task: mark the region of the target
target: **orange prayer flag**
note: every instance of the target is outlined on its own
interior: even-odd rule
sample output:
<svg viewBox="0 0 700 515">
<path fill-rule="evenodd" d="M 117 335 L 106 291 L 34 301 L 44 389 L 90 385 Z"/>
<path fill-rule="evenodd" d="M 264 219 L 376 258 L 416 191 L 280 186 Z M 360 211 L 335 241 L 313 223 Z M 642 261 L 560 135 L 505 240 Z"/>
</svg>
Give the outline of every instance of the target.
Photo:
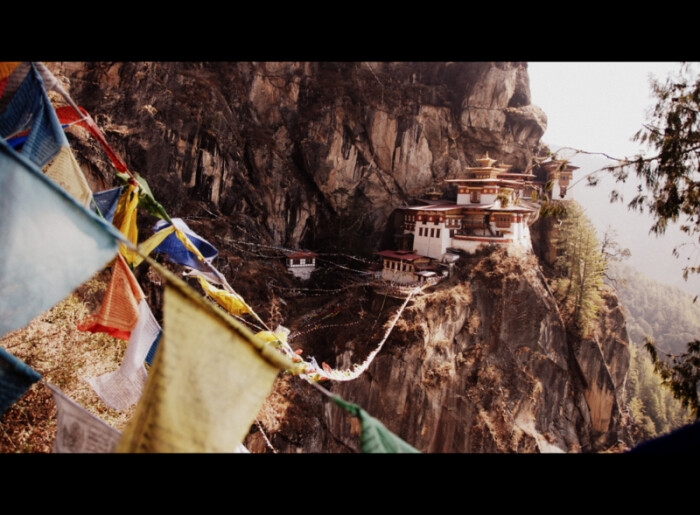
<svg viewBox="0 0 700 515">
<path fill-rule="evenodd" d="M 105 332 L 117 338 L 129 340 L 131 332 L 138 321 L 139 312 L 138 304 L 145 296 L 133 274 L 122 256 L 117 254 L 113 269 L 112 278 L 98 313 L 89 317 L 78 325 L 78 330 L 92 332 Z"/>
<path fill-rule="evenodd" d="M 8 78 L 11 74 L 20 63 L 21 62 L 0 62 L 0 79 Z"/>
</svg>

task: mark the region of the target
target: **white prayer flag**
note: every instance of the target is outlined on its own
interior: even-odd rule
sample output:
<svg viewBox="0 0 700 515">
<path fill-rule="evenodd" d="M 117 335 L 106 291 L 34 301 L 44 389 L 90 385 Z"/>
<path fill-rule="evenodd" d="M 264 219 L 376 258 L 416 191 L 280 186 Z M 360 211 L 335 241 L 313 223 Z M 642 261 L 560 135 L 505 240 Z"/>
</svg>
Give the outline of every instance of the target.
<svg viewBox="0 0 700 515">
<path fill-rule="evenodd" d="M 144 362 L 151 346 L 157 337 L 161 329 L 144 298 L 139 303 L 139 316 L 137 324 L 132 331 L 130 337 L 125 355 L 121 365 L 117 370 L 100 376 L 86 379 L 106 405 L 117 410 L 125 410 L 138 402 L 147 379 L 147 374 Z"/>
<path fill-rule="evenodd" d="M 120 439 L 121 433 L 90 413 L 67 397 L 56 386 L 46 383 L 47 387 L 51 390 L 57 409 L 58 426 L 53 448 L 53 453 L 112 453 Z"/>
</svg>

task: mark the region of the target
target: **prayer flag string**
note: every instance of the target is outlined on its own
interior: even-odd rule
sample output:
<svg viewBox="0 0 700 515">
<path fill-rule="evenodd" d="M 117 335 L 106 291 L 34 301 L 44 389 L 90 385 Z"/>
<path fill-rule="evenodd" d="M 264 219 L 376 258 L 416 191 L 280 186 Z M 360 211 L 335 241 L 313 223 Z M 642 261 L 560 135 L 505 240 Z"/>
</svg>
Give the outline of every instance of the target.
<svg viewBox="0 0 700 515">
<path fill-rule="evenodd" d="M 113 224 L 121 229 L 121 234 L 116 231 L 106 231 L 112 239 L 122 245 L 122 251 L 134 267 L 145 260 L 161 274 L 166 277 L 166 285 L 178 284 L 172 276 L 147 255 L 173 233 L 186 249 L 197 257 L 196 264 L 205 267 L 202 272 L 210 274 L 217 279 L 224 289 L 217 289 L 208 284 L 201 276 L 197 277 L 200 283 L 209 296 L 235 315 L 250 314 L 266 329 L 255 336 L 246 339 L 253 344 L 262 357 L 276 366 L 301 375 L 307 380 L 318 379 L 319 374 L 327 379 L 342 380 L 352 380 L 367 369 L 388 338 L 392 330 L 412 296 L 423 288 L 412 289 L 377 347 L 368 357 L 362 365 L 355 365 L 353 372 L 331 370 L 326 366 L 320 369 L 312 358 L 313 363 L 304 363 L 312 370 L 293 364 L 300 359 L 287 343 L 287 331 L 279 329 L 273 333 L 255 312 L 229 284 L 226 279 L 192 241 L 192 237 L 175 224 L 155 200 L 145 180 L 129 171 L 126 165 L 107 143 L 104 135 L 87 111 L 77 106 L 46 67 L 40 63 L 33 63 L 26 67 L 21 64 L 11 63 L 0 70 L 8 76 L 0 78 L 2 82 L 0 93 L 3 104 L 0 109 L 8 104 L 24 82 L 18 81 L 21 78 L 41 76 L 39 83 L 44 90 L 44 98 L 48 89 L 53 89 L 59 92 L 70 105 L 71 112 L 68 108 L 61 108 L 61 119 L 57 119 L 57 114 L 50 101 L 44 99 L 44 108 L 53 120 L 52 124 L 58 127 L 58 135 L 64 139 L 63 126 L 76 124 L 85 127 L 96 138 L 119 172 L 127 174 L 129 178 L 127 190 L 122 193 L 123 200 L 117 210 Z M 138 234 L 135 229 L 136 204 L 137 200 L 139 205 L 151 210 L 171 224 L 171 229 L 158 235 L 159 241 L 149 239 L 137 247 Z M 143 427 L 137 419 L 130 427 L 128 438 L 142 438 L 136 446 L 123 444 L 121 449 L 152 449 L 151 443 L 143 440 L 144 433 L 138 433 Z M 183 298 L 200 306 L 212 304 L 204 301 L 202 296 L 193 292 L 190 287 L 183 284 L 176 287 Z M 166 330 L 170 335 L 165 341 L 180 337 L 166 326 Z M 33 148 L 30 140 L 34 137 L 30 131 L 24 147 Z M 54 152 L 37 146 L 42 153 L 40 159 L 44 160 L 48 152 Z M 151 388 L 148 393 L 151 404 L 157 396 Z M 11 76 L 18 78 L 10 87 L 5 79 Z M 232 299 L 238 302 L 231 305 L 222 302 L 220 298 Z M 365 272 L 352 269 L 335 263 L 331 264 L 356 272 Z M 142 418 L 148 410 L 148 405 L 139 411 Z M 73 169 L 78 168 L 71 162 L 69 167 Z M 158 356 L 153 368 L 157 370 Z M 37 115 L 37 120 L 41 120 L 43 115 Z M 87 248 L 79 251 L 89 253 Z M 4 220 L 4 226 L 8 225 L 8 220 Z M 280 348 L 281 353 L 272 348 Z M 210 315 L 219 311 L 214 309 Z M 154 325 L 153 335 L 157 332 Z M 354 259 L 361 260 L 352 256 L 347 256 Z M 140 357 L 135 361 L 142 361 Z M 231 322 L 225 322 L 230 326 Z"/>
</svg>

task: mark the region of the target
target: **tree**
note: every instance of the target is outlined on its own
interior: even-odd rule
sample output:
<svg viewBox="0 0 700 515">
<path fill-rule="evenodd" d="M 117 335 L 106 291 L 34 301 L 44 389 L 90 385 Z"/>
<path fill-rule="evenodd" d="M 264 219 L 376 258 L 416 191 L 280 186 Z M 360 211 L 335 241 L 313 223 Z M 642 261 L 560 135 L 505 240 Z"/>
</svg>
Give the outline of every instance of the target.
<svg viewBox="0 0 700 515">
<path fill-rule="evenodd" d="M 603 238 L 601 242 L 601 252 L 607 265 L 613 262 L 620 262 L 625 259 L 628 259 L 631 255 L 630 250 L 621 246 L 617 240 L 618 236 L 617 232 L 612 227 L 608 225 L 603 235 Z M 619 285 L 624 286 L 624 284 L 615 277 L 608 273 L 608 265 L 603 275 L 607 281 L 616 287 Z"/>
<path fill-rule="evenodd" d="M 681 229 L 693 237 L 700 234 L 700 104 L 700 76 L 692 77 L 691 69 L 685 64 L 677 75 L 669 77 L 664 84 L 653 80 L 651 86 L 657 102 L 650 116 L 649 122 L 634 136 L 634 140 L 647 146 L 652 155 L 640 155 L 611 168 L 621 182 L 627 178 L 630 168 L 645 183 L 646 190 L 641 189 L 628 205 L 634 209 L 647 209 L 656 218 L 651 230 L 657 234 L 663 234 L 669 222 L 682 221 Z M 700 268 L 692 267 L 686 272 L 700 272 Z"/>
<path fill-rule="evenodd" d="M 678 73 L 667 78 L 665 82 L 652 81 L 652 90 L 656 98 L 656 103 L 649 120 L 635 136 L 634 140 L 644 144 L 652 151 L 650 156 L 639 156 L 611 169 L 622 182 L 626 179 L 631 168 L 647 187 L 646 191 L 641 189 L 628 205 L 632 208 L 647 209 L 656 218 L 651 230 L 659 235 L 664 232 L 669 222 L 680 221 L 682 230 L 695 238 L 700 234 L 700 76 L 694 74 L 689 65 L 684 64 Z M 684 405 L 692 410 L 696 418 L 700 418 L 700 402 L 697 395 L 700 384 L 700 342 L 696 340 L 688 344 L 686 353 L 666 359 L 660 358 L 652 341 L 648 339 L 646 347 L 663 382 Z M 690 273 L 700 273 L 700 266 L 689 266 L 684 271 L 685 278 Z"/>
<path fill-rule="evenodd" d="M 647 337 L 645 347 L 649 353 L 653 362 L 655 371 L 661 378 L 662 383 L 670 389 L 675 398 L 679 400 L 684 407 L 692 412 L 696 419 L 700 419 L 700 340 L 695 340 L 687 344 L 687 351 L 679 356 L 670 356 L 670 362 L 659 358 L 657 349 L 653 341 Z"/>
<path fill-rule="evenodd" d="M 571 200 L 566 206 L 566 214 L 558 230 L 556 239 L 557 257 L 555 264 L 562 277 L 557 283 L 557 287 L 565 313 L 569 314 L 576 328 L 583 334 L 587 333 L 602 303 L 601 293 L 606 265 L 594 227 L 577 202 Z"/>
</svg>

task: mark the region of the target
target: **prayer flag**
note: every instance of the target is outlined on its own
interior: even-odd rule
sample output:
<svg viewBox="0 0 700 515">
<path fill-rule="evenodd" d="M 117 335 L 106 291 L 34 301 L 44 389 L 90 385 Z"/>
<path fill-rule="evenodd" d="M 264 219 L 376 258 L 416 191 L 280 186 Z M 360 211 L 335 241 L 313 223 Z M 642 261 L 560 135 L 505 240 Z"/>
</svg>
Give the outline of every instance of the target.
<svg viewBox="0 0 700 515">
<path fill-rule="evenodd" d="M 12 70 L 6 78 L 2 93 L 0 96 L 0 112 L 4 111 L 10 101 L 26 77 L 27 73 L 31 70 L 31 62 L 19 62 Z"/>
<path fill-rule="evenodd" d="M 140 264 L 166 237 L 175 232 L 175 227 L 170 226 L 155 233 L 145 241 L 138 245 L 138 254 L 135 254 L 131 263 L 134 268 Z"/>
<path fill-rule="evenodd" d="M 6 78 L 4 78 L 0 79 L 0 96 L 1 98 L 5 90 L 8 80 L 7 76 Z"/>
<path fill-rule="evenodd" d="M 167 281 L 164 294 L 164 332 L 140 402 L 116 449 L 120 452 L 235 452 L 239 443 L 243 440 L 270 390 L 279 370 L 295 366 L 288 359 L 253 337 L 252 333 L 229 316 L 206 301 L 174 275 L 157 267 Z"/>
<path fill-rule="evenodd" d="M 155 200 L 155 198 L 146 180 L 140 175 L 137 172 L 134 176 L 139 186 L 139 205 L 148 211 L 152 215 L 165 220 L 170 223 L 172 221 L 167 213 L 161 204 Z"/>
<path fill-rule="evenodd" d="M 127 172 L 127 168 L 123 161 L 121 160 L 107 142 L 103 134 L 90 115 L 84 108 L 76 106 L 63 90 L 56 84 L 56 89 L 72 104 L 56 108 L 56 113 L 59 119 L 60 123 L 64 126 L 74 123 L 86 129 L 96 139 L 119 172 L 123 172 Z M 124 181 L 129 182 L 132 178 L 126 173 Z M 45 84 L 48 82 L 44 79 Z"/>
<path fill-rule="evenodd" d="M 60 85 L 56 78 L 42 62 L 4 62 L 0 64 L 0 80 L 5 81 L 3 86 L 0 86 L 0 111 L 4 111 L 14 94 L 22 84 L 28 74 L 34 69 L 41 78 L 45 91 L 56 90 L 70 102 L 73 102 Z"/>
<path fill-rule="evenodd" d="M 113 223 L 128 240 L 136 247 L 138 239 L 137 217 L 138 197 L 135 184 L 130 184 L 120 197 L 114 217 Z M 131 265 L 137 255 L 123 244 L 120 244 L 120 253 Z"/>
<path fill-rule="evenodd" d="M 118 187 L 93 194 L 93 197 L 96 205 L 99 212 L 104 219 L 111 223 L 113 220 L 117 205 L 122 192 L 122 187 Z"/>
<path fill-rule="evenodd" d="M 33 62 L 33 66 L 34 66 L 41 77 L 45 87 L 46 91 L 54 90 L 62 94 L 68 100 L 69 98 L 63 89 L 60 85 L 58 80 L 53 74 L 46 66 L 43 62 Z"/>
<path fill-rule="evenodd" d="M 276 332 L 268 331 L 261 331 L 255 334 L 256 336 L 267 343 L 271 344 L 276 347 L 279 347 L 283 343 L 287 343 L 287 337 L 289 333 L 289 329 L 277 327 Z"/>
<path fill-rule="evenodd" d="M 210 267 L 199 259 L 196 251 L 198 251 L 207 262 L 211 262 L 218 254 L 217 249 L 210 243 L 202 238 L 189 228 L 185 222 L 179 218 L 172 218 L 173 225 L 183 234 L 173 234 L 167 237 L 154 251 L 165 253 L 172 262 L 195 269 L 208 271 Z M 169 225 L 167 221 L 161 220 L 155 224 L 154 231 L 159 231 Z M 196 248 L 189 251 L 186 245 L 182 240 L 185 235 L 190 242 Z"/>
<path fill-rule="evenodd" d="M 0 337 L 10 331 L 24 326 L 36 316 L 58 303 L 76 287 L 88 280 L 115 255 L 119 234 L 115 229 L 86 210 L 48 178 L 33 164 L 10 148 L 4 141 L 0 141 L 0 269 Z"/>
<path fill-rule="evenodd" d="M 93 415 L 63 394 L 61 390 L 50 384 L 46 384 L 52 393 L 55 402 L 57 406 L 57 430 L 53 448 L 53 453 L 112 453 L 120 438 L 121 433 Z"/>
<path fill-rule="evenodd" d="M 216 287 L 210 284 L 201 276 L 196 276 L 205 293 L 211 297 L 229 313 L 238 316 L 249 312 L 250 310 L 246 303 L 237 295 Z"/>
<path fill-rule="evenodd" d="M 152 366 L 155 355 L 157 351 L 159 342 L 163 334 L 161 330 L 155 340 L 152 344 L 144 361 L 150 366 Z"/>
<path fill-rule="evenodd" d="M 2 415 L 12 404 L 18 400 L 33 383 L 41 379 L 41 375 L 32 369 L 23 362 L 5 350 L 4 348 L 0 347 L 0 415 Z"/>
<path fill-rule="evenodd" d="M 15 69 L 21 62 L 0 62 L 0 99 L 1 99 L 7 85 L 9 77 Z"/>
<path fill-rule="evenodd" d="M 359 418 L 362 426 L 361 447 L 363 453 L 420 453 L 414 448 L 390 431 L 379 421 L 370 415 L 360 407 L 354 404 L 345 401 L 336 395 L 332 397 L 334 402 L 353 415 Z"/>
<path fill-rule="evenodd" d="M 122 256 L 118 255 L 114 263 L 111 280 L 98 313 L 91 316 L 77 325 L 78 330 L 92 332 L 105 332 L 114 337 L 129 341 L 131 333 L 139 320 L 139 303 L 145 296 L 140 286 Z"/>
<path fill-rule="evenodd" d="M 69 146 L 62 146 L 59 150 L 57 155 L 46 168 L 45 174 L 53 180 L 75 199 L 81 205 L 89 209 L 93 198 L 92 191 L 86 179 Z"/>
<path fill-rule="evenodd" d="M 139 301 L 139 314 L 138 323 L 131 333 L 127 349 L 120 367 L 114 371 L 97 377 L 86 379 L 107 406 L 117 410 L 123 410 L 127 409 L 138 401 L 147 378 L 147 373 L 144 365 L 144 361 L 152 345 L 157 338 L 161 330 L 150 309 L 145 299 Z"/>
<path fill-rule="evenodd" d="M 0 62 L 0 80 L 8 77 L 21 62 Z"/>
<path fill-rule="evenodd" d="M 7 138 L 28 128 L 29 134 L 21 149 L 22 154 L 41 167 L 47 164 L 58 152 L 62 146 L 68 146 L 68 142 L 49 98 L 44 87 L 43 82 L 35 67 L 31 64 L 30 69 L 8 103 L 5 109 L 0 112 L 0 137 Z M 8 94 L 9 83 L 5 90 L 3 97 Z"/>
</svg>

